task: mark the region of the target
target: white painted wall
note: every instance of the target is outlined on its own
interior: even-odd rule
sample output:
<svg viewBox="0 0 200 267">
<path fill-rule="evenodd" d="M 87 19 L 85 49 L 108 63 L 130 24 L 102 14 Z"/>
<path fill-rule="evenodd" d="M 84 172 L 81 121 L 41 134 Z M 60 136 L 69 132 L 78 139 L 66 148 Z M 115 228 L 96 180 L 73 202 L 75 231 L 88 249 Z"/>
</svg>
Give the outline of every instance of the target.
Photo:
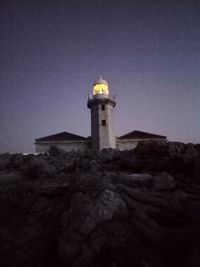
<svg viewBox="0 0 200 267">
<path fill-rule="evenodd" d="M 62 141 L 44 142 L 37 142 L 35 143 L 36 147 L 36 153 L 45 153 L 49 151 L 50 146 L 55 146 L 60 149 L 64 150 L 65 152 L 74 151 L 84 151 L 88 149 L 90 145 L 90 142 L 88 141 L 84 141 L 80 140 L 82 141 Z"/>
<path fill-rule="evenodd" d="M 123 150 L 127 150 L 134 149 L 140 141 L 146 141 L 150 140 L 157 141 L 162 141 L 166 139 L 153 138 L 149 138 L 151 139 L 120 139 L 122 140 L 118 139 L 117 138 L 116 144 L 116 148 L 122 151 Z"/>
<path fill-rule="evenodd" d="M 128 140 L 117 140 L 116 144 L 116 148 L 122 151 L 125 150 L 127 150 L 134 149 L 137 145 L 139 141 L 127 139 Z"/>
<path fill-rule="evenodd" d="M 90 104 L 88 106 L 91 110 L 91 128 L 92 144 L 92 148 L 95 150 L 100 150 L 104 148 L 116 148 L 116 140 L 114 132 L 113 114 L 113 110 L 115 103 L 112 99 L 107 96 L 105 97 L 97 95 L 92 99 L 90 99 L 88 103 Z M 106 124 L 104 127 L 102 124 L 102 120 L 106 120 Z M 102 105 L 104 105 L 105 109 L 103 111 L 102 109 Z"/>
</svg>

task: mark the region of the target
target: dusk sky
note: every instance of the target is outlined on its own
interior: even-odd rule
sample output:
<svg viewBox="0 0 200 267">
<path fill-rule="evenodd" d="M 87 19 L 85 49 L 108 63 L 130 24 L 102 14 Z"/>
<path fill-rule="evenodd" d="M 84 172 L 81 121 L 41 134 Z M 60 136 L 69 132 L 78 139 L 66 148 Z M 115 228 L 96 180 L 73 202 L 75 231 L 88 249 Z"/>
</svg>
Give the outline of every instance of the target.
<svg viewBox="0 0 200 267">
<path fill-rule="evenodd" d="M 119 136 L 133 130 L 138 130 L 167 136 L 168 140 L 173 141 L 200 143 L 200 1 L 169 1 L 131 0 L 115 1 L 45 0 L 18 0 L 14 1 L 0 0 L 0 152 L 34 152 L 34 139 L 64 131 L 84 136 L 90 136 L 90 111 L 87 107 L 87 97 L 97 76 L 101 75 L 109 82 L 111 94 L 116 96 L 117 104 L 114 111 L 115 127 L 115 134 Z"/>
</svg>

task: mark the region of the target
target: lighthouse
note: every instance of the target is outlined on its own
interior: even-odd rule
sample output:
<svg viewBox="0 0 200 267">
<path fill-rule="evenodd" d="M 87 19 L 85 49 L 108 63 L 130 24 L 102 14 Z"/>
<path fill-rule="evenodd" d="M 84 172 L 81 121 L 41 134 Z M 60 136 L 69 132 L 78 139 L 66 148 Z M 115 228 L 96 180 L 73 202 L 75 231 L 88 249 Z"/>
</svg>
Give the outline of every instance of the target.
<svg viewBox="0 0 200 267">
<path fill-rule="evenodd" d="M 92 149 L 95 150 L 101 150 L 105 148 L 111 148 L 116 149 L 116 139 L 114 131 L 113 118 L 113 108 L 115 107 L 116 103 L 110 95 L 108 82 L 100 76 L 93 84 L 92 92 L 89 96 L 87 106 L 91 111 L 91 127 Z"/>
<path fill-rule="evenodd" d="M 91 93 L 88 98 L 87 106 L 91 111 L 91 138 L 85 137 L 75 134 L 67 132 L 62 132 L 35 139 L 36 151 L 38 153 L 45 153 L 49 152 L 50 147 L 54 146 L 67 152 L 72 151 L 86 151 L 91 148 L 96 151 L 109 148 L 121 150 L 125 150 L 134 149 L 140 141 L 150 140 L 161 141 L 167 141 L 167 137 L 165 136 L 155 134 L 136 130 L 131 131 L 121 136 L 116 137 L 114 132 L 113 117 L 113 110 L 116 104 L 115 100 L 111 96 L 109 90 L 109 86 L 108 82 L 101 77 L 97 77 L 99 78 L 94 82 Z"/>
</svg>

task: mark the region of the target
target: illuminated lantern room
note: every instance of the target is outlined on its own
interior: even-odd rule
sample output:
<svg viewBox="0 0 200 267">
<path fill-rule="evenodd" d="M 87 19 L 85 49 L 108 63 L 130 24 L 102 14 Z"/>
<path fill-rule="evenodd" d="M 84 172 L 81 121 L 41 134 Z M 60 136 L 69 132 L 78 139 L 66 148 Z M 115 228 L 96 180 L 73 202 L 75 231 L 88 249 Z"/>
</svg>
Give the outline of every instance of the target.
<svg viewBox="0 0 200 267">
<path fill-rule="evenodd" d="M 93 86 L 93 93 L 94 97 L 95 95 L 99 95 L 104 94 L 109 95 L 108 82 L 105 80 L 100 76 L 99 76 L 97 80 L 95 82 Z"/>
</svg>

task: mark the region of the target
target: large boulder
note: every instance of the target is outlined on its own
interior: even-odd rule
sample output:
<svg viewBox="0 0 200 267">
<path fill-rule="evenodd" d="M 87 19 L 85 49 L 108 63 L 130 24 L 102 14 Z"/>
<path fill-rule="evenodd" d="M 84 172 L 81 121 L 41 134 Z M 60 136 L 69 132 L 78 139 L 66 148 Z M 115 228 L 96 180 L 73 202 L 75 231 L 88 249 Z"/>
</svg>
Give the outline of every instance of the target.
<svg viewBox="0 0 200 267">
<path fill-rule="evenodd" d="M 164 172 L 162 173 L 161 173 L 155 176 L 154 181 L 154 183 L 156 190 L 171 190 L 175 188 L 176 184 L 175 180 L 174 180 L 173 176 L 165 172 Z"/>
<path fill-rule="evenodd" d="M 184 143 L 180 142 L 168 142 L 168 151 L 170 155 L 171 156 L 173 156 L 182 155 L 180 154 L 184 153 L 184 151 L 186 147 L 186 145 Z"/>
<path fill-rule="evenodd" d="M 198 151 L 195 145 L 191 143 L 188 143 L 186 146 L 184 153 L 188 155 L 189 156 L 194 156 L 198 154 Z"/>
<path fill-rule="evenodd" d="M 48 177 L 52 177 L 56 175 L 56 171 L 55 167 L 51 164 L 47 163 L 49 162 L 41 158 L 35 157 L 30 157 L 27 161 L 25 166 L 23 167 L 24 175 L 29 178 L 35 178 Z"/>
<path fill-rule="evenodd" d="M 152 140 L 149 140 L 145 141 L 140 141 L 134 150 L 135 153 L 137 154 L 149 156 L 147 155 L 155 155 L 160 156 L 158 155 L 163 155 L 167 154 L 168 150 L 167 140 L 166 142 L 165 140 L 161 141 Z"/>
</svg>

